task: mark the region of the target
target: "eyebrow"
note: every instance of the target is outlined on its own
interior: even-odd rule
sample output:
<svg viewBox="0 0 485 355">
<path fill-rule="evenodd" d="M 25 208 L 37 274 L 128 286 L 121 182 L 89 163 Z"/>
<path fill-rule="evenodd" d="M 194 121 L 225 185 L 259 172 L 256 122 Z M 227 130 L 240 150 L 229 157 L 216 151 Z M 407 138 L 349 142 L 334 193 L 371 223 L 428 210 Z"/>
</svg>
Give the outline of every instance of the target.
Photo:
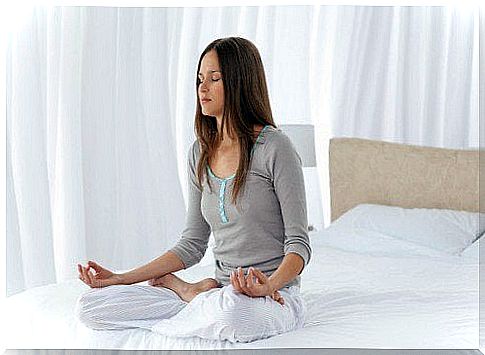
<svg viewBox="0 0 485 355">
<path fill-rule="evenodd" d="M 220 71 L 218 70 L 211 70 L 210 73 L 217 73 L 215 72 L 220 73 Z M 203 73 L 199 72 L 198 75 L 203 75 Z"/>
</svg>

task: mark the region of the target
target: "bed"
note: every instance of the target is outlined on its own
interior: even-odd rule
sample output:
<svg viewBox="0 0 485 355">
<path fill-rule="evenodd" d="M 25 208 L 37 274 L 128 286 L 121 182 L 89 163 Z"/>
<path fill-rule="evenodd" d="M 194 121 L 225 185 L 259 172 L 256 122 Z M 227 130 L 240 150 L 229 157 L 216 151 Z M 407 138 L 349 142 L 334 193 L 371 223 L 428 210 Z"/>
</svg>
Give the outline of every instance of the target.
<svg viewBox="0 0 485 355">
<path fill-rule="evenodd" d="M 86 288 L 78 279 L 31 289 L 7 298 L 8 349 L 73 349 L 178 350 L 295 348 L 410 349 L 480 349 L 479 323 L 479 256 L 481 224 L 475 223 L 479 219 L 478 182 L 478 151 L 455 150 L 415 146 L 353 138 L 332 138 L 329 147 L 329 158 L 332 224 L 323 231 L 311 232 L 312 260 L 302 275 L 302 293 L 307 309 L 305 327 L 296 331 L 249 343 L 216 342 L 198 338 L 172 338 L 141 329 L 114 331 L 92 331 L 75 320 L 73 311 L 76 300 Z M 444 244 L 431 240 L 429 245 L 419 240 L 407 240 L 377 229 L 375 216 L 389 213 L 389 219 L 408 213 L 418 221 L 402 228 L 415 227 L 427 219 L 421 213 L 444 213 L 444 218 L 460 228 L 477 231 L 472 237 L 451 239 L 437 228 L 429 231 Z M 209 251 L 198 266 L 176 273 L 189 282 L 213 275 L 212 255 Z"/>
</svg>

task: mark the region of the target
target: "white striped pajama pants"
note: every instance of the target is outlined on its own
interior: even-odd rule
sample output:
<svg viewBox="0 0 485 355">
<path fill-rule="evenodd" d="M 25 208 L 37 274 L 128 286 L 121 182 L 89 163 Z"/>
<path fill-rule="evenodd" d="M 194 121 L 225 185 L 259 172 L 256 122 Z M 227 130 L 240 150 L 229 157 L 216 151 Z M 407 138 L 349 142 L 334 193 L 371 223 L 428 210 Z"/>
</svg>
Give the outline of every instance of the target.
<svg viewBox="0 0 485 355">
<path fill-rule="evenodd" d="M 116 285 L 98 289 L 90 289 L 79 297 L 76 307 L 76 312 L 80 321 L 90 328 L 99 330 L 137 328 L 144 328 L 167 336 L 184 337 L 196 336 L 207 339 L 235 342 L 248 342 L 269 337 L 278 334 L 301 328 L 304 322 L 304 304 L 299 292 L 299 286 L 294 286 L 279 290 L 285 304 L 281 305 L 269 297 L 249 297 L 234 290 L 231 285 L 213 289 L 199 294 L 188 304 L 170 289 L 145 285 Z"/>
</svg>

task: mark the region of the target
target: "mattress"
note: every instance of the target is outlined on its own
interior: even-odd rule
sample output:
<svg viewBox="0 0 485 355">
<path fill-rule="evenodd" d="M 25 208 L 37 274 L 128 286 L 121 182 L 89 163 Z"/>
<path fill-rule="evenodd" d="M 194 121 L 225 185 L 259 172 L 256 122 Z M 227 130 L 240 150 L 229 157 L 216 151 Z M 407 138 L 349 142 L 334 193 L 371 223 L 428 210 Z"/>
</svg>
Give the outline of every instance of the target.
<svg viewBox="0 0 485 355">
<path fill-rule="evenodd" d="M 213 341 L 199 338 L 172 338 L 141 329 L 109 331 L 95 331 L 87 328 L 76 320 L 74 310 L 75 301 L 87 287 L 77 279 L 30 289 L 7 298 L 7 349 L 118 349 L 133 350 L 180 349 L 208 349 L 321 348 L 425 349 L 479 349 L 479 275 L 478 240 L 459 256 L 433 255 L 393 239 L 378 238 L 374 235 L 340 235 L 329 228 L 320 232 L 311 233 L 312 259 L 303 272 L 301 291 L 306 307 L 305 325 L 302 329 L 250 343 L 234 343 Z M 213 276 L 214 267 L 210 251 L 201 264 L 177 273 L 183 279 L 193 281 Z"/>
</svg>

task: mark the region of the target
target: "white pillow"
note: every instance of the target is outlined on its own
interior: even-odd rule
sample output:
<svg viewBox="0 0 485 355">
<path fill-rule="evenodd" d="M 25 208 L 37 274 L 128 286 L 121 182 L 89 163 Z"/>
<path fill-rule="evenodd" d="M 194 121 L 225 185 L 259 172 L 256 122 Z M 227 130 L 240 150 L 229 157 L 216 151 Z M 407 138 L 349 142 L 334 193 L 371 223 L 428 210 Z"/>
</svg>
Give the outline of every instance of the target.
<svg viewBox="0 0 485 355">
<path fill-rule="evenodd" d="M 337 226 L 350 226 L 355 229 L 362 229 L 380 233 L 390 237 L 409 242 L 452 255 L 458 255 L 469 246 L 484 232 L 485 214 L 442 209 L 430 209 L 418 208 L 408 209 L 399 207 L 371 204 L 361 204 L 349 210 L 331 224 Z"/>
<path fill-rule="evenodd" d="M 397 239 L 379 232 L 358 228 L 354 228 L 350 225 L 332 223 L 330 226 L 321 231 L 310 233 L 311 245 L 315 250 L 322 247 L 329 247 L 347 252 L 355 253 L 368 256 L 400 258 L 412 258 L 433 257 L 437 258 L 450 257 L 448 254 L 413 243 Z"/>
</svg>

